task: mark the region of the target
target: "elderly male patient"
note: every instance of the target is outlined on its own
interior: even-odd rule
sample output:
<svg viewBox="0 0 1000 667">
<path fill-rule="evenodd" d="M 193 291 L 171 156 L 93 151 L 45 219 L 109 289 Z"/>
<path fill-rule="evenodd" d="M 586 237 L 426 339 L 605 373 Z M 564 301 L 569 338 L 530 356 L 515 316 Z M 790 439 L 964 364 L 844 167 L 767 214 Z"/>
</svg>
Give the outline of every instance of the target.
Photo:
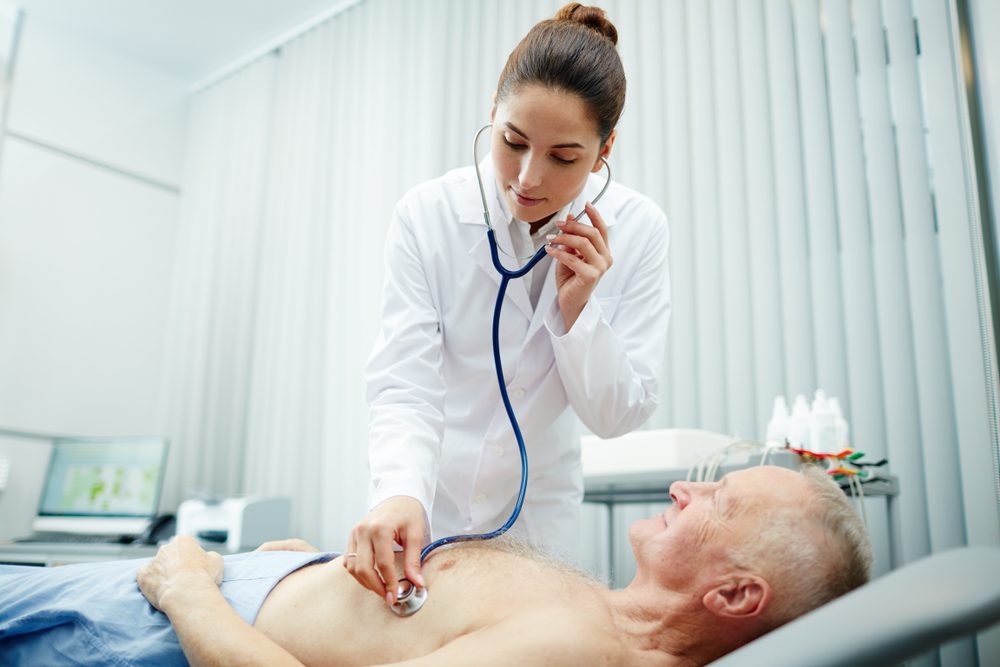
<svg viewBox="0 0 1000 667">
<path fill-rule="evenodd" d="M 201 550 L 192 539 L 179 537 L 150 561 L 62 567 L 36 573 L 0 569 L 0 654 L 3 664 L 140 664 L 251 665 L 529 665 L 703 665 L 868 580 L 872 557 L 867 534 L 841 490 L 819 470 L 757 467 L 728 474 L 721 482 L 672 484 L 672 502 L 663 513 L 634 523 L 628 533 L 638 567 L 634 580 L 623 590 L 611 590 L 581 574 L 509 543 L 468 543 L 432 553 L 422 568 L 430 596 L 419 613 L 404 619 L 392 614 L 385 602 L 359 585 L 342 566 L 342 558 L 313 553 L 264 551 L 222 559 Z"/>
</svg>

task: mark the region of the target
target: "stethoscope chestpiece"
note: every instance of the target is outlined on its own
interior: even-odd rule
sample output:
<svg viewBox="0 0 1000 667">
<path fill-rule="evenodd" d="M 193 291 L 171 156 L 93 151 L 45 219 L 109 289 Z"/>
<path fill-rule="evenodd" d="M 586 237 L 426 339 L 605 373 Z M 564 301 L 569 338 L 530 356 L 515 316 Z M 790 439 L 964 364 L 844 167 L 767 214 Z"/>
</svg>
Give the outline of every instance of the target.
<svg viewBox="0 0 1000 667">
<path fill-rule="evenodd" d="M 403 578 L 398 581 L 397 586 L 396 602 L 390 608 L 393 613 L 401 617 L 407 617 L 417 612 L 423 605 L 427 598 L 427 589 L 417 587 L 407 579 Z"/>
</svg>

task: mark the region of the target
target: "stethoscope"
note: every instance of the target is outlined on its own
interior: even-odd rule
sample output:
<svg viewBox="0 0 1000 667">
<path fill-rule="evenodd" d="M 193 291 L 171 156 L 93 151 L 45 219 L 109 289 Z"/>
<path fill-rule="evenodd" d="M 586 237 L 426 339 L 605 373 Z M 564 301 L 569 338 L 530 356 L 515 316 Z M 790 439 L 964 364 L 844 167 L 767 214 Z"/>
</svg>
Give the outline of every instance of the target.
<svg viewBox="0 0 1000 667">
<path fill-rule="evenodd" d="M 474 161 L 476 177 L 482 199 L 484 220 L 488 229 L 487 233 L 493 265 L 501 277 L 493 315 L 492 334 L 493 354 L 500 393 L 519 448 L 521 467 L 521 479 L 516 501 L 510 517 L 500 528 L 488 533 L 447 536 L 430 543 L 420 552 L 421 565 L 433 550 L 443 546 L 460 542 L 487 540 L 501 536 L 512 527 L 521 512 L 526 492 L 528 477 L 528 464 L 525 444 L 509 398 L 504 377 L 499 342 L 499 328 L 502 303 L 509 281 L 526 275 L 546 254 L 544 245 L 520 268 L 513 270 L 506 268 L 501 261 L 493 227 L 491 223 L 486 192 L 479 169 L 478 148 L 480 136 L 493 125 L 488 124 L 479 129 L 474 138 Z M 401 617 L 412 615 L 422 607 L 427 598 L 427 589 L 418 587 L 405 578 L 397 581 L 397 600 L 391 607 L 392 612 Z M 606 183 L 590 204 L 595 205 L 603 196 L 611 183 L 611 169 L 607 161 L 600 157 L 608 173 Z M 579 222 L 586 213 L 584 209 L 572 219 Z"/>
</svg>

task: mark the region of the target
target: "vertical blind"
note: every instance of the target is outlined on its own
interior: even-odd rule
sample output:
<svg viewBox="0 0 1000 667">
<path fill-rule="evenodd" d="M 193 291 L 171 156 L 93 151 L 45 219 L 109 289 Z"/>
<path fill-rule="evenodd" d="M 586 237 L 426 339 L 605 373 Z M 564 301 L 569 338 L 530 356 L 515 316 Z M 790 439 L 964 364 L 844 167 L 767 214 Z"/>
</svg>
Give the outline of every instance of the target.
<svg viewBox="0 0 1000 667">
<path fill-rule="evenodd" d="M 900 482 L 898 555 L 903 562 L 958 545 L 1000 543 L 996 472 L 991 453 L 988 359 L 977 292 L 975 225 L 956 45 L 955 9 L 949 0 L 613 0 L 601 3 L 618 29 L 630 89 L 612 161 L 617 179 L 657 200 L 670 219 L 673 319 L 663 339 L 667 363 L 662 402 L 648 427 L 695 427 L 761 439 L 775 395 L 811 394 L 818 386 L 841 399 L 856 447 L 875 459 L 886 456 Z M 294 532 L 329 548 L 343 547 L 349 529 L 365 509 L 367 418 L 362 375 L 375 330 L 382 271 L 382 244 L 393 204 L 410 186 L 472 161 L 472 136 L 489 117 L 491 94 L 506 56 L 532 24 L 555 13 L 561 1 L 365 0 L 193 97 L 162 420 L 176 443 L 167 492 L 172 501 L 199 487 L 218 493 L 284 493 L 295 498 Z M 962 645 L 951 658 L 971 658 L 972 645 Z"/>
</svg>

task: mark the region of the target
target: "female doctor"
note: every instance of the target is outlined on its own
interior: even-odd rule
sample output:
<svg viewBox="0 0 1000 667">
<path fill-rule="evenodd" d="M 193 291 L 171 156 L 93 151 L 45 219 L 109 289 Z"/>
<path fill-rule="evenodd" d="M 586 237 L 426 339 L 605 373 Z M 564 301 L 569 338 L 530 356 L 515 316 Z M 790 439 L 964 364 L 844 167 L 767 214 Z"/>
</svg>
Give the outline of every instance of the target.
<svg viewBox="0 0 1000 667">
<path fill-rule="evenodd" d="M 512 531 L 541 549 L 564 554 L 574 550 L 583 479 L 575 417 L 600 437 L 619 436 L 643 424 L 655 409 L 670 308 L 667 263 L 668 235 L 665 214 L 647 198 L 613 182 L 595 207 L 589 204 L 604 185 L 607 172 L 601 159 L 610 156 L 625 98 L 625 75 L 616 48 L 617 32 L 602 10 L 571 3 L 530 31 L 511 54 L 499 78 L 492 113 L 491 154 L 480 163 L 489 212 L 504 265 L 514 270 L 546 243 L 547 256 L 528 275 L 509 284 L 500 321 L 500 348 L 508 391 L 527 447 L 530 475 L 522 513 Z M 522 474 L 517 445 L 500 396 L 491 348 L 491 316 L 500 278 L 492 263 L 475 170 L 470 166 L 415 187 L 397 204 L 385 246 L 386 276 L 382 297 L 380 330 L 366 369 L 370 422 L 370 512 L 349 534 L 347 568 L 360 583 L 393 604 L 396 586 L 386 586 L 380 573 L 394 573 L 394 545 L 402 545 L 405 577 L 422 587 L 419 552 L 432 536 L 488 532 L 500 526 L 511 513 Z"/>
</svg>

